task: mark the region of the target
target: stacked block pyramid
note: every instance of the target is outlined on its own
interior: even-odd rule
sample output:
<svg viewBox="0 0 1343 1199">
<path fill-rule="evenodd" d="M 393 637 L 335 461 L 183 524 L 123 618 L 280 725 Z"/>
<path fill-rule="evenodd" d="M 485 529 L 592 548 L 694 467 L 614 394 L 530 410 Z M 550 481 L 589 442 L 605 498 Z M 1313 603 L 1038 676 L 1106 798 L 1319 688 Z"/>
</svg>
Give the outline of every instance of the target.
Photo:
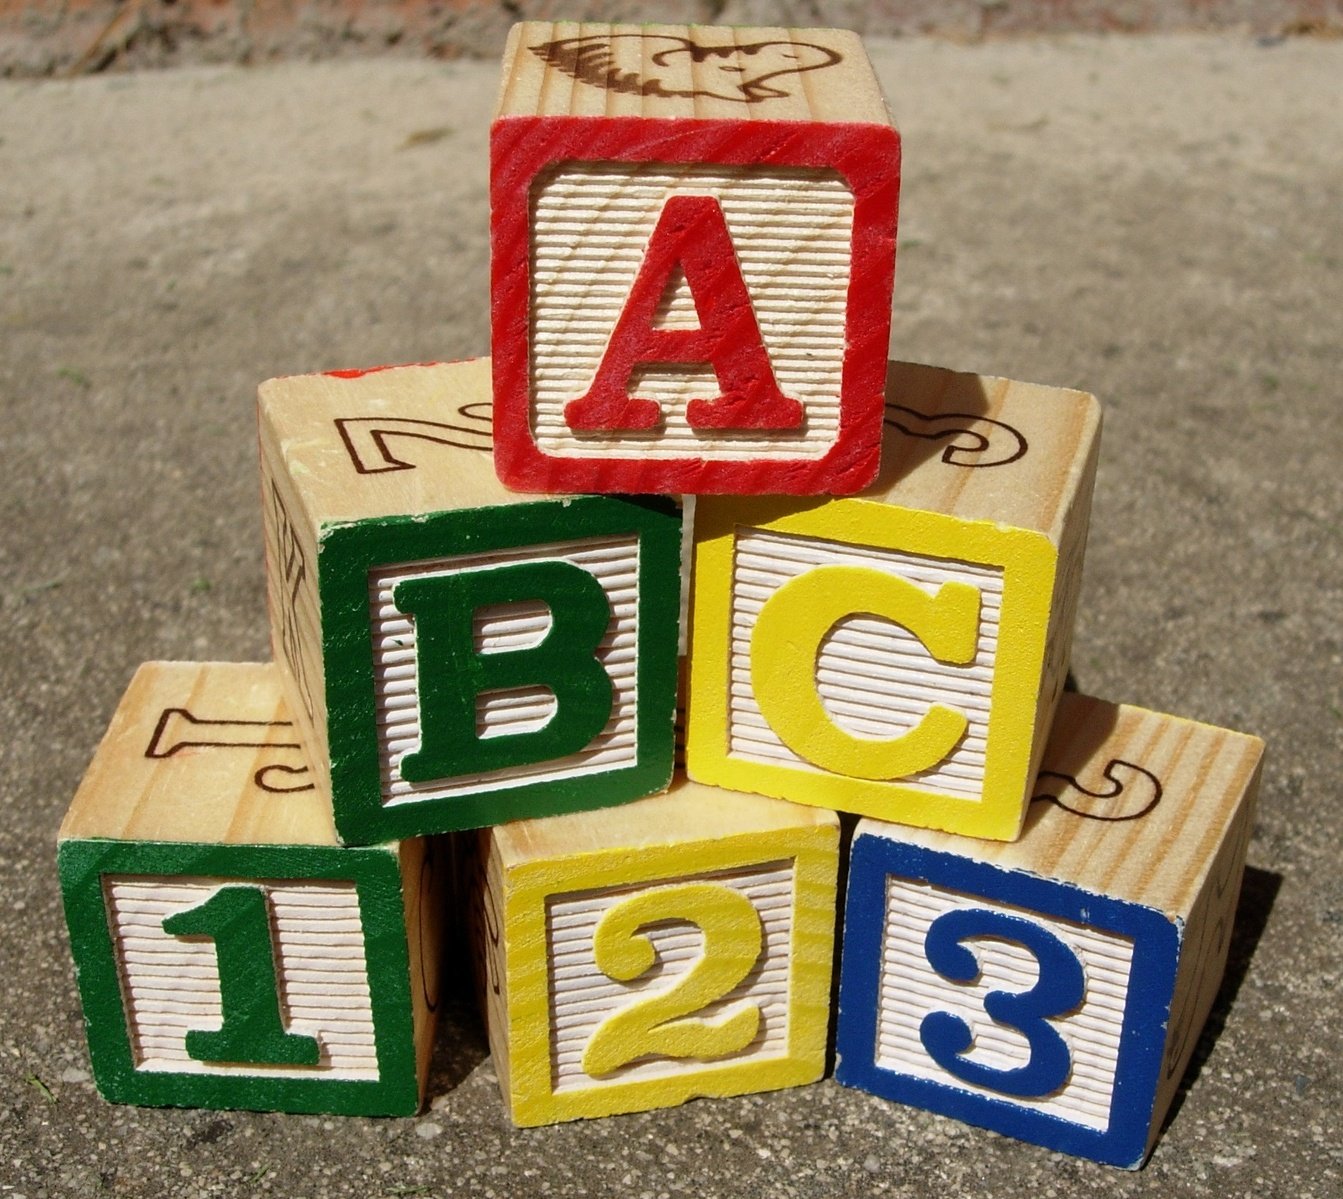
<svg viewBox="0 0 1343 1199">
<path fill-rule="evenodd" d="M 374 1115 L 415 1113 L 423 1102 L 448 929 L 467 926 L 491 1049 L 510 1118 L 531 1126 L 812 1083 L 823 1077 L 833 1019 L 839 1082 L 1069 1153 L 1136 1168 L 1147 1159 L 1221 980 L 1252 821 L 1262 747 L 1257 738 L 1064 692 L 1101 431 L 1099 405 L 1085 393 L 888 361 L 900 142 L 859 39 L 844 31 L 526 24 L 511 32 L 491 142 L 492 358 L 273 379 L 259 390 L 260 462 L 273 663 L 146 663 L 135 676 L 60 829 L 59 866 L 96 1079 L 111 1102 Z M 839 812 L 863 818 L 842 837 Z"/>
</svg>

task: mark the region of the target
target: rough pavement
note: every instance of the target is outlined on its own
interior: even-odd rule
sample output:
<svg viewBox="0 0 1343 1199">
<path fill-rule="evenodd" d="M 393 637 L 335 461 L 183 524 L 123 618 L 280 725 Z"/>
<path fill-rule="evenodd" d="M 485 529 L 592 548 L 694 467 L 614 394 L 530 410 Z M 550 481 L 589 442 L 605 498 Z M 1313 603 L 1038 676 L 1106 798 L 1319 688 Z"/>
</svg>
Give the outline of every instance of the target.
<svg viewBox="0 0 1343 1199">
<path fill-rule="evenodd" d="M 386 1121 L 110 1107 L 92 1088 L 54 868 L 54 830 L 133 667 L 146 658 L 259 658 L 267 653 L 253 406 L 255 383 L 274 374 L 481 354 L 488 350 L 486 148 L 493 65 L 385 61 L 211 69 L 0 86 L 0 722 L 0 1175 L 8 1198 L 53 1195 L 810 1195 L 1338 1195 L 1343 1188 L 1340 835 L 1343 831 L 1343 542 L 1339 360 L 1343 303 L 1343 43 L 1222 36 L 1122 39 L 1078 37 L 966 46 L 915 40 L 871 44 L 906 143 L 893 351 L 899 357 L 1083 388 L 1104 400 L 1106 422 L 1074 666 L 1082 690 L 1261 734 L 1270 752 L 1229 975 L 1176 1111 L 1145 1172 L 1132 1175 L 1077 1161 L 824 1083 L 806 1089 L 520 1133 L 506 1123 L 479 1026 L 464 1001 L 446 1026 L 425 1116 Z"/>
</svg>

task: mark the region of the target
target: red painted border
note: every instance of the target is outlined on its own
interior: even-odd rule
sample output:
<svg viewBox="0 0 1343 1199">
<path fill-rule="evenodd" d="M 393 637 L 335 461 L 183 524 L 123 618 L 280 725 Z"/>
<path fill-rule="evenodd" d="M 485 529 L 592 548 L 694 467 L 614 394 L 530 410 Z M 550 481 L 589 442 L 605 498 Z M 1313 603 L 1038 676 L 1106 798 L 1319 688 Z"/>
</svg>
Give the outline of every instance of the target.
<svg viewBox="0 0 1343 1199">
<path fill-rule="evenodd" d="M 900 160 L 899 135 L 893 127 L 875 124 L 531 116 L 500 118 L 491 130 L 492 343 L 496 471 L 506 487 L 532 492 L 653 492 L 677 494 L 851 494 L 870 484 L 878 471 L 893 282 Z M 695 458 L 650 461 L 637 456 L 593 460 L 549 457 L 536 448 L 529 423 L 530 198 L 533 179 L 546 168 L 563 161 L 675 162 L 832 168 L 843 177 L 855 196 L 853 255 L 846 310 L 846 349 L 842 367 L 840 428 L 835 446 L 822 458 L 761 462 Z"/>
</svg>

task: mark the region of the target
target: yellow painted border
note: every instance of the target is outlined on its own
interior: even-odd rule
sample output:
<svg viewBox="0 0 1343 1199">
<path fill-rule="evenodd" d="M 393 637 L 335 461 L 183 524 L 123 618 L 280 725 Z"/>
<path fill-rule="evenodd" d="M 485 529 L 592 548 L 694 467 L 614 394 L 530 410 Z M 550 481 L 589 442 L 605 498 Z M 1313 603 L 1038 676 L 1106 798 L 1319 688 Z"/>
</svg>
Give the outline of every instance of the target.
<svg viewBox="0 0 1343 1199">
<path fill-rule="evenodd" d="M 673 1106 L 696 1096 L 724 1097 L 816 1082 L 823 1075 L 829 1015 L 838 861 L 838 826 L 833 824 L 777 830 L 637 850 L 611 849 L 518 866 L 508 873 L 504 911 L 510 1056 L 511 1117 L 516 1125 L 527 1126 Z M 619 1083 L 595 1083 L 591 1089 L 553 1092 L 552 1081 L 549 959 L 546 923 L 547 900 L 573 892 L 642 883 L 661 883 L 791 859 L 794 871 L 786 1052 L 777 1058 L 700 1063 L 677 1075 Z"/>
<path fill-rule="evenodd" d="M 1058 550 L 1044 533 L 865 500 L 845 499 L 816 502 L 700 498 L 696 513 L 694 585 L 686 757 L 688 776 L 700 782 L 868 816 L 885 821 L 934 828 L 987 839 L 1010 840 L 1018 836 L 1030 787 L 1039 693 L 1049 629 Z M 733 564 L 739 527 L 1001 567 L 1004 571 L 998 642 L 993 675 L 983 791 L 978 801 L 890 782 L 876 782 L 734 757 L 728 751 L 728 712 Z"/>
</svg>

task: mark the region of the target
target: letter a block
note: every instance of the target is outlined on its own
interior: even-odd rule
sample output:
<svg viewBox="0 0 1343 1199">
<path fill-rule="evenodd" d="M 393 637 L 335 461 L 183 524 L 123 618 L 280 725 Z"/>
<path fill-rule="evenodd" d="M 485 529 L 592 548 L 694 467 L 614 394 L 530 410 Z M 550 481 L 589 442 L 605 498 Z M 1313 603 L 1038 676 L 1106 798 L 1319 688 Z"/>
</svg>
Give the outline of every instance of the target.
<svg viewBox="0 0 1343 1199">
<path fill-rule="evenodd" d="M 278 670 L 271 664 L 147 663 L 137 672 L 61 826 L 59 869 L 96 1085 L 111 1102 L 371 1115 L 412 1114 L 420 1107 L 431 1053 L 437 1003 L 441 872 L 434 843 L 424 838 L 353 850 L 338 846 L 328 803 L 317 790 L 282 696 Z"/>
<path fill-rule="evenodd" d="M 1012 845 L 977 842 L 942 833 L 860 821 L 851 854 L 837 1038 L 839 1082 L 1068 1153 L 1135 1169 L 1145 1162 L 1186 1067 L 1222 978 L 1253 819 L 1263 745 L 1254 737 L 1067 694 L 1059 713 L 1024 834 Z"/>
<path fill-rule="evenodd" d="M 530 491 L 852 494 L 876 475 L 893 280 L 900 142 L 860 41 L 848 31 L 525 23 L 514 27 L 504 52 L 502 94 L 491 134 L 492 282 L 496 463 L 506 485 Z"/>
<path fill-rule="evenodd" d="M 754 796 L 730 795 L 683 781 L 669 793 L 602 813 L 581 813 L 495 827 L 482 834 L 483 877 L 475 919 L 490 1045 L 512 1120 L 524 1126 L 671 1106 L 696 1096 L 725 1096 L 782 1088 L 818 1080 L 824 1069 L 834 925 L 838 824 L 835 814 Z"/>
<path fill-rule="evenodd" d="M 887 441 L 879 481 L 859 497 L 820 502 L 758 497 L 703 499 L 698 505 L 687 769 L 696 780 L 880 818 L 1001 840 L 1015 838 L 1067 667 L 1098 446 L 1099 407 L 1088 394 L 894 363 L 890 374 Z"/>
<path fill-rule="evenodd" d="M 609 496 L 535 497 L 508 491 L 496 479 L 489 454 L 490 364 L 483 361 L 280 379 L 262 385 L 259 405 L 269 596 L 275 655 L 285 669 L 287 694 L 313 749 L 323 788 L 330 787 L 339 836 L 357 844 L 622 802 L 665 788 L 671 779 L 680 580 L 680 522 L 670 502 Z"/>
</svg>

